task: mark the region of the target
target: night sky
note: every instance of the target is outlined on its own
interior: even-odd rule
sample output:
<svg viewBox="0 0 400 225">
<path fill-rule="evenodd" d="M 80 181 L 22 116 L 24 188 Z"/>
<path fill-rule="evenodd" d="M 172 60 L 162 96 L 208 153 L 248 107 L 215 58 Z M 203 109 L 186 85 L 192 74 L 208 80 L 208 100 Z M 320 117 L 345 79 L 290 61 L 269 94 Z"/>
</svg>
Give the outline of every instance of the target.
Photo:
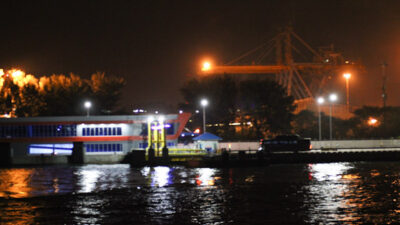
<svg viewBox="0 0 400 225">
<path fill-rule="evenodd" d="M 136 104 L 148 102 L 165 102 L 169 104 L 175 104 L 181 100 L 179 89 L 185 80 L 194 77 L 200 62 L 204 57 L 210 57 L 220 63 L 226 63 L 274 36 L 279 28 L 291 23 L 296 33 L 315 48 L 332 44 L 350 59 L 361 60 L 366 67 L 367 71 L 351 79 L 351 101 L 358 105 L 366 104 L 377 105 L 381 104 L 381 73 L 380 64 L 385 60 L 388 64 L 388 105 L 400 105 L 400 15 L 400 1 L 355 0 L 351 1 L 302 1 L 298 0 L 240 1 L 231 0 L 209 1 L 104 1 L 100 0 L 84 1 L 59 1 L 1 1 L 0 6 L 0 68 L 8 69 L 12 67 L 17 67 L 37 76 L 74 73 L 86 77 L 97 71 L 124 77 L 128 82 L 121 105 L 129 108 Z"/>
</svg>

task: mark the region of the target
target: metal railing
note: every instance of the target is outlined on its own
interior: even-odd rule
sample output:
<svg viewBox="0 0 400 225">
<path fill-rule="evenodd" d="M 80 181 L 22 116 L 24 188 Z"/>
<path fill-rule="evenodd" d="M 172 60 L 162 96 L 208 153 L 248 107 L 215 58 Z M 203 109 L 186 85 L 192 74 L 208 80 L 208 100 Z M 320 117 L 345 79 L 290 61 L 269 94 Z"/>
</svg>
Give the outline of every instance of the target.
<svg viewBox="0 0 400 225">
<path fill-rule="evenodd" d="M 171 156 L 199 156 L 206 155 L 207 153 L 207 151 L 202 149 L 169 149 L 168 154 Z"/>
</svg>

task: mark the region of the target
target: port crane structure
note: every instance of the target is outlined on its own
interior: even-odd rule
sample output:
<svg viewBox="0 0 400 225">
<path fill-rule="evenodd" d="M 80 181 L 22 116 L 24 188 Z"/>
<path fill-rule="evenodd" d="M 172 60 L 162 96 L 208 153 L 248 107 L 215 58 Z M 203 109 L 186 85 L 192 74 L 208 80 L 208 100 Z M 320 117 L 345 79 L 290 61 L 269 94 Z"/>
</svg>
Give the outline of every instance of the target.
<svg viewBox="0 0 400 225">
<path fill-rule="evenodd" d="M 287 90 L 287 94 L 294 97 L 299 109 L 304 109 L 311 104 L 315 104 L 314 97 L 325 94 L 333 89 L 333 77 L 347 73 L 356 73 L 364 68 L 358 63 L 347 60 L 331 46 L 324 48 L 314 49 L 298 35 L 297 35 L 290 26 L 282 30 L 274 37 L 270 40 L 249 51 L 237 58 L 223 65 L 210 65 L 201 69 L 198 73 L 200 75 L 267 75 L 274 79 Z"/>
</svg>

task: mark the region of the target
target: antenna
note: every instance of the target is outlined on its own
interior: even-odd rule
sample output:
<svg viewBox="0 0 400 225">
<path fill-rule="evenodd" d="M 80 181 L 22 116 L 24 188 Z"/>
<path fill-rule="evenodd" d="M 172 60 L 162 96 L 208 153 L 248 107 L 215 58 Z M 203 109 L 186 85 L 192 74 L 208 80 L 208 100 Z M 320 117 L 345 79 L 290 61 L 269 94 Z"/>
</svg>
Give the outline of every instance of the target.
<svg viewBox="0 0 400 225">
<path fill-rule="evenodd" d="M 386 69 L 388 65 L 385 61 L 381 64 L 382 70 L 382 94 L 383 108 L 387 107 L 386 106 L 387 97 L 386 86 L 387 75 L 386 74 Z"/>
</svg>

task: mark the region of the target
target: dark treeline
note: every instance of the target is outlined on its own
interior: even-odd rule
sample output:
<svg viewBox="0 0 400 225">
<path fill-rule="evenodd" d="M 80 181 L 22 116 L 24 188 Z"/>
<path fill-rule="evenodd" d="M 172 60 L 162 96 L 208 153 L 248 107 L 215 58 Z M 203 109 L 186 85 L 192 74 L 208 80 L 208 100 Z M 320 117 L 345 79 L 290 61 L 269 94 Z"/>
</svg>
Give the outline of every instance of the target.
<svg viewBox="0 0 400 225">
<path fill-rule="evenodd" d="M 354 111 L 354 115 L 352 118 L 348 119 L 333 118 L 332 124 L 333 130 L 333 139 L 379 139 L 396 138 L 400 137 L 400 107 L 377 107 L 365 106 Z M 303 136 L 310 137 L 317 139 L 318 137 L 318 116 L 315 112 L 305 110 L 296 115 L 293 124 L 293 131 Z M 322 114 L 321 118 L 322 134 L 322 139 L 329 139 L 329 115 Z"/>
<path fill-rule="evenodd" d="M 258 79 L 236 80 L 229 76 L 207 77 L 187 81 L 180 90 L 185 101 L 179 104 L 179 109 L 194 113 L 186 127 L 193 130 L 202 127 L 202 109 L 200 105 L 200 100 L 205 97 L 210 102 L 206 109 L 207 131 L 218 135 L 227 140 L 255 140 L 280 134 L 295 133 L 305 137 L 318 139 L 318 116 L 316 112 L 304 110 L 295 115 L 294 112 L 296 108 L 293 97 L 286 95 L 285 89 L 272 80 L 266 79 Z M 26 75 L 20 71 L 11 71 L 0 77 L 0 115 L 6 114 L 17 117 L 54 116 L 83 115 L 87 113 L 82 104 L 86 101 L 91 101 L 93 106 L 89 112 L 94 115 L 126 113 L 117 107 L 126 82 L 123 78 L 107 76 L 103 73 L 95 73 L 87 80 L 73 74 L 67 75 L 55 75 L 37 78 L 31 75 Z M 353 117 L 345 120 L 333 117 L 333 139 L 352 139 L 395 138 L 400 137 L 400 107 L 375 107 L 365 106 L 356 110 Z M 322 113 L 322 139 L 329 139 L 329 116 Z M 200 113 L 195 113 L 197 109 Z"/>
<path fill-rule="evenodd" d="M 91 101 L 93 106 L 90 110 L 91 114 L 111 114 L 118 113 L 118 105 L 125 82 L 122 78 L 107 76 L 103 73 L 95 73 L 88 79 L 83 79 L 75 74 L 65 75 L 54 75 L 47 77 L 41 77 L 38 79 L 31 75 L 26 75 L 20 71 L 16 74 L 15 71 L 3 75 L 1 78 L 0 95 L 0 113 L 18 117 L 55 116 L 83 115 L 86 111 L 83 106 L 84 101 Z"/>
<path fill-rule="evenodd" d="M 275 82 L 267 79 L 251 79 L 238 81 L 228 76 L 221 77 L 208 77 L 190 80 L 180 89 L 185 102 L 180 104 L 180 108 L 193 112 L 197 109 L 199 113 L 195 113 L 188 125 L 188 129 L 202 128 L 202 109 L 200 105 L 200 100 L 205 97 L 210 102 L 206 109 L 207 131 L 218 135 L 227 140 L 256 140 L 260 138 L 272 137 L 279 134 L 285 134 L 292 133 L 318 140 L 318 114 L 312 111 L 304 110 L 295 115 L 294 111 L 296 107 L 293 98 L 286 95 L 285 90 Z M 364 106 L 355 111 L 353 117 L 349 119 L 332 118 L 333 139 L 365 139 L 396 138 L 400 136 L 400 107 L 384 107 L 386 108 Z M 322 139 L 329 139 L 329 116 L 321 113 Z"/>
<path fill-rule="evenodd" d="M 267 79 L 254 79 L 237 81 L 228 76 L 221 77 L 206 77 L 202 79 L 194 79 L 189 81 L 181 88 L 181 92 L 185 101 L 179 106 L 186 111 L 195 111 L 195 109 L 202 109 L 199 105 L 201 99 L 206 98 L 210 103 L 206 110 L 208 131 L 219 135 L 225 139 L 256 139 L 260 137 L 269 136 L 281 133 L 287 133 L 291 131 L 291 123 L 294 117 L 293 111 L 295 110 L 294 100 L 292 96 L 287 96 L 284 89 L 275 82 Z M 192 122 L 188 124 L 189 128 L 194 129 L 201 126 L 202 120 L 202 113 L 193 116 Z"/>
</svg>

